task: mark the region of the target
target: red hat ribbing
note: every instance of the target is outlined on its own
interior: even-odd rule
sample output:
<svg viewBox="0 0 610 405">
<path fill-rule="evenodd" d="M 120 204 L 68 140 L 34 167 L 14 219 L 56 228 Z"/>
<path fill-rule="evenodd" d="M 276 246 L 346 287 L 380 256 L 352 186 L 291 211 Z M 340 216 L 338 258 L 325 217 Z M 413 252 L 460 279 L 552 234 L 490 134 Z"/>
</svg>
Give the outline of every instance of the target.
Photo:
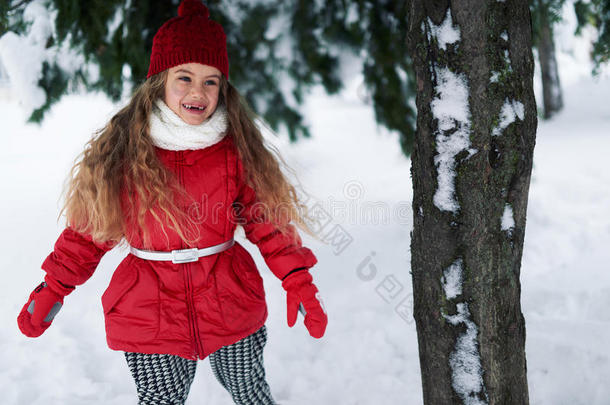
<svg viewBox="0 0 610 405">
<path fill-rule="evenodd" d="M 206 6 L 199 0 L 183 0 L 179 6 L 177 17 L 172 18 L 162 25 L 154 36 L 149 68 L 147 77 L 151 76 L 177 65 L 194 62 L 216 67 L 228 78 L 229 74 L 229 64 L 226 43 L 226 36 L 221 25 L 214 21 L 209 19 L 209 12 Z"/>
</svg>

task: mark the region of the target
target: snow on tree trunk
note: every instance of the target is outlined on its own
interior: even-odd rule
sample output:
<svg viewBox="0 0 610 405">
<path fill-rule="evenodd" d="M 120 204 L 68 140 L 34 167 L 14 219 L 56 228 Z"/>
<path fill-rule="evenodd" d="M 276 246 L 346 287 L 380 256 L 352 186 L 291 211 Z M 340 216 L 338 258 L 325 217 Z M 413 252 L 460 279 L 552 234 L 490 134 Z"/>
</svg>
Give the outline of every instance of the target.
<svg viewBox="0 0 610 405">
<path fill-rule="evenodd" d="M 407 39 L 416 74 L 418 119 L 412 163 L 414 226 L 411 245 L 415 319 L 417 328 L 424 398 L 424 404 L 528 404 L 525 350 L 525 325 L 520 305 L 520 270 L 537 118 L 533 87 L 533 59 L 531 49 L 531 20 L 527 1 L 443 1 L 409 0 L 409 27 Z"/>
<path fill-rule="evenodd" d="M 556 59 L 552 25 L 548 15 L 548 10 L 544 9 L 541 14 L 540 29 L 540 35 L 538 47 L 539 58 L 542 80 L 543 96 L 544 118 L 550 118 L 563 108 L 563 100 Z"/>
</svg>

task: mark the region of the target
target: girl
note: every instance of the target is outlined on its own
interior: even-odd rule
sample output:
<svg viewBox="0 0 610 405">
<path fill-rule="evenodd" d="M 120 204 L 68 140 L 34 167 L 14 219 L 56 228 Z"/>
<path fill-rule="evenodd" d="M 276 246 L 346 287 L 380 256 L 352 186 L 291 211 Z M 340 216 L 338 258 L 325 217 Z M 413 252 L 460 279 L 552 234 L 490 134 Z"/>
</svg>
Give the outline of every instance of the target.
<svg viewBox="0 0 610 405">
<path fill-rule="evenodd" d="M 312 235 L 294 188 L 285 178 L 274 155 L 270 153 L 247 105 L 228 81 L 227 40 L 221 25 L 209 19 L 208 9 L 198 0 L 185 0 L 179 5 L 178 16 L 167 21 L 155 34 L 147 80 L 135 92 L 130 102 L 91 140 L 71 172 L 64 208 L 68 223 L 42 267 L 46 274 L 43 282 L 31 294 L 18 317 L 19 328 L 28 337 L 38 337 L 48 328 L 66 296 L 90 277 L 104 254 L 119 243 L 129 243 L 130 254 L 119 264 L 102 299 L 109 348 L 124 351 L 128 365 L 135 380 L 140 404 L 184 404 L 193 379 L 197 360 L 209 356 L 213 372 L 237 404 L 275 404 L 265 377 L 262 353 L 266 340 L 266 304 L 262 281 L 251 255 L 232 238 L 237 224 L 242 225 L 249 240 L 257 245 L 271 271 L 280 279 L 287 293 L 288 325 L 293 327 L 300 306 L 306 311 L 304 323 L 312 337 L 322 338 L 328 320 L 308 270 L 318 262 L 313 253 L 304 246 L 292 222 Z"/>
</svg>

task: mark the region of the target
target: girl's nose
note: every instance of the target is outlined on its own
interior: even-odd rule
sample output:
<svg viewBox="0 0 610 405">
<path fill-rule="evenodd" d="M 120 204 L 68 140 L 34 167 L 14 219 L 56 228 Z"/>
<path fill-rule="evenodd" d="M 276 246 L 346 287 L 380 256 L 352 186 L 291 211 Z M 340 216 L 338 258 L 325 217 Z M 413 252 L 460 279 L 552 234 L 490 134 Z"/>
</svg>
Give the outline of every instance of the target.
<svg viewBox="0 0 610 405">
<path fill-rule="evenodd" d="M 191 89 L 191 96 L 195 98 L 203 99 L 205 95 L 204 89 L 198 86 L 193 86 Z"/>
</svg>

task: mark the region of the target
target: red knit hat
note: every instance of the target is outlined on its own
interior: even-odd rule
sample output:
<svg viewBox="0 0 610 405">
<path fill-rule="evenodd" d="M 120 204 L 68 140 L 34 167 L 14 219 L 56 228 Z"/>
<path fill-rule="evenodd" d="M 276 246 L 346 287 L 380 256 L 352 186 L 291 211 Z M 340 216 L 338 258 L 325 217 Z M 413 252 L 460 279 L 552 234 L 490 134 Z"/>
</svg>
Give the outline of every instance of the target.
<svg viewBox="0 0 610 405">
<path fill-rule="evenodd" d="M 199 0 L 183 0 L 178 9 L 178 16 L 170 19 L 162 25 L 154 36 L 149 69 L 147 77 L 151 76 L 177 65 L 194 62 L 216 67 L 228 78 L 229 74 L 229 64 L 226 43 L 226 36 L 221 25 L 209 19 L 209 12 L 206 6 Z"/>
</svg>

